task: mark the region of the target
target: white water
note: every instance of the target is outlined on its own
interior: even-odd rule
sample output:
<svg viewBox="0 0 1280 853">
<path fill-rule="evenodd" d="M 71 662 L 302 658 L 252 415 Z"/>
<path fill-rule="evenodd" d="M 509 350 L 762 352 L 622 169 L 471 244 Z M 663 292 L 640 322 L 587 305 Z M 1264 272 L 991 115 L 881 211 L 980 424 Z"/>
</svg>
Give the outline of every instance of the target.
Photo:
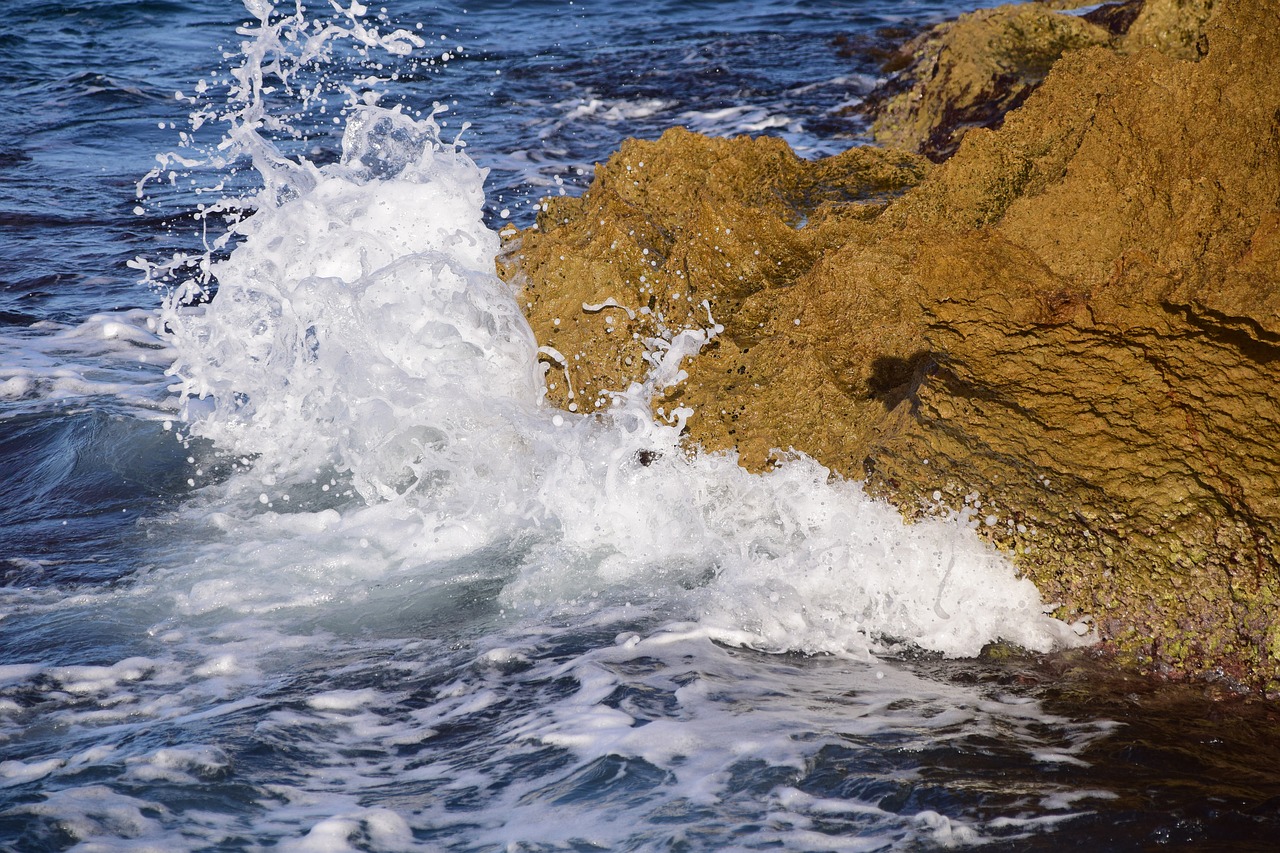
<svg viewBox="0 0 1280 853">
<path fill-rule="evenodd" d="M 243 242 L 212 270 L 218 297 L 197 309 L 182 306 L 182 288 L 167 303 L 161 319 L 177 354 L 172 367 L 192 435 L 206 438 L 245 466 L 225 487 L 232 512 L 240 495 L 256 496 L 269 526 L 304 530 L 329 553 L 342 553 L 354 527 L 366 549 L 380 543 L 395 565 L 452 558 L 502 541 L 531 536 L 533 554 L 505 594 L 512 602 L 574 600 L 618 586 L 663 599 L 674 584 L 697 587 L 697 608 L 684 611 L 728 639 L 766 649 L 865 653 L 887 640 L 965 656 L 998 637 L 1041 651 L 1076 634 L 1043 614 L 1035 589 L 956 521 L 903 526 L 894 512 L 800 456 L 768 475 L 746 475 L 729 455 L 688 454 L 679 441 L 679 424 L 654 424 L 648 413 L 649 387 L 618 388 L 610 417 L 595 419 L 553 410 L 543 402 L 535 341 L 512 292 L 493 272 L 499 238 L 481 223 L 484 174 L 456 143 L 443 143 L 433 116 L 418 119 L 365 102 L 350 104 L 340 163 L 323 167 L 287 158 L 255 130 L 271 113 L 261 94 L 264 67 L 278 67 L 293 20 L 267 24 L 266 11 L 250 5 L 264 23 L 236 79 L 247 80 L 241 110 L 229 112 L 228 144 L 250 155 L 266 183 L 250 217 L 235 228 Z M 688 329 L 651 342 L 654 383 L 665 384 L 715 329 Z M 347 30 L 329 24 L 322 33 L 407 51 L 405 30 L 383 37 L 363 24 L 355 6 Z M 313 512 L 295 511 L 299 495 L 349 484 L 363 501 Z"/>
<path fill-rule="evenodd" d="M 855 798 L 818 799 L 793 785 L 818 750 L 877 736 L 901 737 L 908 750 L 993 726 L 1027 742 L 1028 761 L 1069 761 L 1094 730 L 1066 746 L 1039 742 L 1036 725 L 1064 725 L 1027 704 L 926 682 L 876 655 L 913 648 L 967 657 L 997 638 L 1042 651 L 1080 642 L 1079 631 L 1048 617 L 1035 589 L 956 518 L 905 526 L 895 511 L 801 456 L 762 476 L 744 472 L 730 455 L 689 453 L 678 426 L 650 420 L 646 386 L 621 389 L 604 419 L 560 412 L 543 403 L 535 342 L 511 291 L 492 271 L 499 239 L 481 223 L 484 174 L 458 145 L 440 141 L 437 123 L 366 103 L 350 105 L 341 162 L 323 167 L 289 159 L 255 130 L 265 113 L 249 98 L 227 136 L 263 173 L 264 185 L 229 257 L 209 268 L 218 295 L 206 305 L 185 304 L 200 283 L 175 291 L 158 318 L 183 419 L 174 432 L 190 445 L 193 493 L 177 510 L 144 526 L 146 562 L 129 584 L 75 595 L 22 592 L 12 630 L 70 630 L 104 662 L 72 665 L 36 659 L 0 671 L 6 687 L 40 696 L 39 721 L 8 698 L 9 736 L 60 743 L 44 758 L 0 764 L 0 786 L 47 778 L 51 793 L 25 808 L 91 849 L 170 850 L 279 843 L 286 850 L 494 849 L 511 844 L 661 845 L 733 834 L 740 822 L 771 814 L 749 842 L 798 849 L 879 849 L 892 838 L 963 844 L 981 839 L 984 827 L 928 811 L 903 816 Z M 709 327 L 650 342 L 660 383 L 715 330 Z M 246 50 L 245 79 L 253 82 L 282 44 L 283 25 L 266 26 Z M 815 826 L 835 820 L 863 834 L 835 836 Z M 211 789 L 246 813 L 202 801 Z M 803 665 L 785 653 L 831 656 Z M 771 665 L 745 649 L 779 654 Z"/>
</svg>

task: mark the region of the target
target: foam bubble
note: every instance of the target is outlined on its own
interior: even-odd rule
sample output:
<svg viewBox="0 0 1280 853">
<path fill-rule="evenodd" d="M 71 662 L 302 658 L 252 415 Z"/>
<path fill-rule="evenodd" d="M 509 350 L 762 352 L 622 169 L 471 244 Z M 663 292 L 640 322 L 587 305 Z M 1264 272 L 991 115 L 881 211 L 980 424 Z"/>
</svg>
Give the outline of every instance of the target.
<svg viewBox="0 0 1280 853">
<path fill-rule="evenodd" d="M 142 782 L 165 782 L 182 785 L 195 785 L 225 777 L 232 772 L 232 763 L 225 751 L 218 747 L 207 745 L 193 744 L 182 747 L 161 749 L 149 755 L 128 759 L 130 777 Z"/>
<path fill-rule="evenodd" d="M 499 455 L 518 452 L 502 422 L 505 407 L 535 405 L 538 396 L 533 337 L 506 287 L 492 271 L 498 238 L 480 223 L 483 173 L 458 149 L 441 143 L 433 119 L 414 121 L 396 111 L 362 107 L 346 132 L 344 162 L 310 172 L 312 188 L 279 206 L 266 205 L 240 228 L 246 241 L 214 269 L 219 294 L 211 304 L 192 309 L 170 300 L 165 315 L 178 356 L 172 368 L 185 399 L 211 400 L 211 407 L 188 409 L 192 433 L 210 438 L 229 451 L 261 457 L 274 477 L 320 468 L 350 472 L 356 488 L 368 499 L 386 499 L 452 473 L 451 449 L 464 440 Z M 371 166 L 371 150 L 384 159 Z"/>
<path fill-rule="evenodd" d="M 410 827 L 399 815 L 389 809 L 362 809 L 355 812 L 326 819 L 311 828 L 304 838 L 283 844 L 281 849 L 290 853 L 352 853 L 364 849 L 384 850 L 393 853 L 418 849 Z"/>
<path fill-rule="evenodd" d="M 58 757 L 29 763 L 16 760 L 0 761 L 0 785 L 5 787 L 22 784 L 43 778 L 64 766 L 66 762 Z"/>
<path fill-rule="evenodd" d="M 377 692 L 370 689 L 357 690 L 330 691 L 309 697 L 306 704 L 318 710 L 339 711 L 355 710 L 373 703 L 379 698 Z"/>
</svg>

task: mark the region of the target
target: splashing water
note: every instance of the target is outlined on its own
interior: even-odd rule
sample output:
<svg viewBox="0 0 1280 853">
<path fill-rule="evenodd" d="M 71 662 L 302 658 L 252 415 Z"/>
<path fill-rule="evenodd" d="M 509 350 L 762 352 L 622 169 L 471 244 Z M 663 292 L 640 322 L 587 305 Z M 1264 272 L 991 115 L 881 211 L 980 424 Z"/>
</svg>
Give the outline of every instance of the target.
<svg viewBox="0 0 1280 853">
<path fill-rule="evenodd" d="M 1047 616 L 1035 589 L 955 518 L 905 526 L 895 511 L 801 455 L 764 475 L 747 474 L 730 454 L 690 454 L 674 424 L 651 419 L 648 397 L 715 333 L 714 323 L 652 342 L 651 381 L 619 392 L 605 418 L 558 412 L 544 403 L 536 343 L 511 290 L 493 271 L 499 239 L 482 222 L 484 173 L 435 122 L 350 90 L 340 160 L 323 166 L 286 153 L 272 134 L 293 137 L 266 101 L 340 41 L 399 53 L 416 45 L 410 32 L 376 33 L 356 2 L 325 24 L 246 0 L 259 26 L 248 31 L 217 156 L 224 167 L 249 157 L 264 185 L 186 283 L 172 290 L 157 319 L 184 421 L 179 433 L 205 477 L 181 507 L 144 528 L 148 564 L 130 583 L 74 596 L 29 595 L 13 625 L 83 620 L 102 626 L 100 662 L 50 660 L 0 668 L 4 688 L 37 696 L 44 721 L 21 735 L 35 744 L 70 738 L 50 759 L 0 763 L 0 785 L 44 780 L 48 793 L 10 813 L 52 821 L 72 840 L 113 849 L 491 849 L 727 847 L 878 849 L 897 842 L 967 843 L 996 830 L 973 817 L 888 808 L 884 797 L 807 794 L 809 773 L 861 739 L 900 738 L 905 749 L 1003 727 L 1017 750 L 1066 761 L 1099 731 L 971 691 L 928 684 L 876 656 L 911 648 L 967 657 L 998 637 L 1038 651 L 1081 643 L 1078 631 Z M 888 786 L 913 776 L 906 770 L 871 774 Z M 1040 725 L 1072 731 L 1046 744 Z M 156 277 L 183 265 L 143 265 Z"/>
<path fill-rule="evenodd" d="M 363 106 L 349 120 L 342 163 L 310 171 L 310 187 L 282 205 L 264 205 L 238 229 L 245 242 L 213 269 L 219 285 L 216 299 L 191 311 L 170 302 L 164 318 L 180 350 L 172 371 L 180 377 L 194 432 L 233 452 L 260 457 L 279 477 L 326 467 L 350 473 L 360 493 L 369 499 L 390 497 L 431 475 L 448 473 L 450 449 L 461 440 L 485 441 L 491 453 L 511 454 L 500 437 L 507 407 L 532 407 L 536 402 L 533 337 L 510 296 L 492 274 L 497 238 L 479 223 L 483 175 L 458 149 L 440 144 L 433 121 L 415 122 L 396 111 Z"/>
<path fill-rule="evenodd" d="M 739 642 L 780 650 L 841 651 L 883 636 L 954 654 L 974 654 L 983 643 L 1001 636 L 1041 651 L 1075 634 L 1042 614 L 1035 590 L 953 522 L 903 527 L 894 512 L 800 456 L 768 476 L 747 475 L 730 456 L 689 457 L 679 445 L 680 424 L 655 424 L 648 415 L 653 383 L 670 384 L 678 365 L 716 330 L 688 330 L 652 345 L 651 383 L 618 393 L 612 415 L 602 421 L 551 411 L 541 404 L 535 342 L 510 290 L 493 272 L 498 239 L 481 221 L 484 173 L 454 144 L 442 143 L 434 117 L 419 119 L 366 103 L 351 103 L 340 162 L 322 167 L 284 157 L 261 134 L 264 67 L 280 69 L 281 27 L 308 29 L 300 13 L 271 26 L 266 5 L 249 4 L 264 26 L 237 77 L 249 93 L 222 147 L 248 151 L 266 183 L 253 215 L 235 228 L 243 243 L 211 270 L 219 288 L 212 302 L 191 309 L 175 294 L 163 312 L 192 435 L 210 439 L 223 451 L 250 460 L 268 501 L 284 488 L 306 487 L 328 472 L 346 476 L 368 506 L 351 512 L 377 513 L 382 502 L 425 519 L 418 542 L 435 542 L 438 525 L 472 527 L 474 546 L 540 529 L 537 564 L 513 588 L 614 584 L 649 577 L 655 566 L 686 567 L 684 583 L 715 589 L 704 615 L 717 611 L 725 638 L 745 623 Z M 340 35 L 400 51 L 404 31 L 382 38 L 364 27 L 316 26 L 315 41 Z M 587 577 L 555 578 L 564 565 L 586 566 Z M 432 547 L 416 546 L 418 559 L 432 559 Z M 300 55 L 310 59 L 319 49 L 307 42 Z M 341 12 L 354 21 L 359 5 Z"/>
</svg>

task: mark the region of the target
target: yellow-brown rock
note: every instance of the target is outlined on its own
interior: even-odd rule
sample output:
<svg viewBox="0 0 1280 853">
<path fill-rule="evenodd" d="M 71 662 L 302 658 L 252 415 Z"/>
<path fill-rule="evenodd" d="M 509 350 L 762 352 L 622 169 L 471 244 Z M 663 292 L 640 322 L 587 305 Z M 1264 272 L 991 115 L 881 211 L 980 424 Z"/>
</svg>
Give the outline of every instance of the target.
<svg viewBox="0 0 1280 853">
<path fill-rule="evenodd" d="M 1128 54 L 1151 48 L 1177 59 L 1198 60 L 1207 49 L 1206 28 L 1217 8 L 1215 0 L 1123 0 L 1099 5 L 1083 0 L 1039 0 L 1035 2 L 979 10 L 935 26 L 903 45 L 888 64 L 898 71 L 869 96 L 863 108 L 873 116 L 872 133 L 877 143 L 922 153 L 939 162 L 954 153 L 965 133 L 974 127 L 998 128 L 1009 111 L 1018 107 L 1044 79 L 1052 65 L 1067 51 L 1094 46 L 1108 46 Z"/>
<path fill-rule="evenodd" d="M 1113 34 L 1105 27 L 1075 15 L 1061 13 L 1040 2 L 978 10 L 936 26 L 901 47 L 899 64 L 907 66 L 892 86 L 873 96 L 874 120 L 872 130 L 876 143 L 921 152 L 938 162 L 953 153 L 970 127 L 998 127 L 1006 112 L 1019 106 L 1043 79 L 1054 62 L 1067 50 L 1110 43 Z"/>
<path fill-rule="evenodd" d="M 610 405 L 604 392 L 622 390 L 647 372 L 646 341 L 723 319 L 728 330 L 699 360 L 699 376 L 713 365 L 726 376 L 714 382 L 726 413 L 725 423 L 716 425 L 720 448 L 734 445 L 739 432 L 755 437 L 766 433 L 753 419 L 756 410 L 777 412 L 790 391 L 778 379 L 799 361 L 785 356 L 805 338 L 793 325 L 787 340 L 776 339 L 776 297 L 840 244 L 849 226 L 877 217 L 891 197 L 919 181 L 929 165 L 922 157 L 872 148 L 857 148 L 814 164 L 801 161 L 780 139 L 712 139 L 676 129 L 656 143 L 627 140 L 582 197 L 549 199 L 536 227 L 508 245 L 507 275 L 518 273 L 525 284 L 523 299 L 548 367 L 548 397 L 572 411 L 593 411 Z M 849 395 L 832 385 L 813 387 L 812 409 L 802 421 L 813 423 L 824 401 L 843 406 Z M 758 468 L 768 453 L 766 447 L 748 456 Z M 772 382 L 754 374 L 756 365 L 768 365 Z M 737 409 L 736 398 L 751 401 L 750 412 Z M 700 380 L 692 381 L 677 392 L 687 396 Z M 733 426 L 738 417 L 748 418 L 742 431 Z"/>
<path fill-rule="evenodd" d="M 1123 49 L 1131 52 L 1150 47 L 1176 59 L 1197 60 L 1207 52 L 1206 28 L 1221 0 L 1145 0 L 1143 8 L 1129 29 L 1122 45 Z M 1264 15 L 1256 24 L 1268 25 Z"/>
<path fill-rule="evenodd" d="M 690 442 L 709 450 L 736 448 L 747 467 L 765 467 L 771 451 L 796 448 L 895 502 L 909 515 L 967 505 L 1064 616 L 1087 614 L 1114 649 L 1170 674 L 1223 673 L 1261 690 L 1280 692 L 1280 267 L 1280 14 L 1269 0 L 1220 3 L 1204 30 L 1204 57 L 1195 62 L 1151 50 L 1071 50 L 999 131 L 972 130 L 951 159 L 932 169 L 920 158 L 867 148 L 806 164 L 775 140 L 710 140 L 675 130 L 656 142 L 627 142 L 581 199 L 553 201 L 534 229 L 510 241 L 505 273 L 520 280 L 536 335 L 563 358 L 581 411 L 645 375 L 645 339 L 718 322 L 725 331 L 685 366 L 689 378 L 655 401 L 655 407 L 689 406 Z M 551 400 L 567 405 L 564 364 L 549 371 Z"/>
</svg>

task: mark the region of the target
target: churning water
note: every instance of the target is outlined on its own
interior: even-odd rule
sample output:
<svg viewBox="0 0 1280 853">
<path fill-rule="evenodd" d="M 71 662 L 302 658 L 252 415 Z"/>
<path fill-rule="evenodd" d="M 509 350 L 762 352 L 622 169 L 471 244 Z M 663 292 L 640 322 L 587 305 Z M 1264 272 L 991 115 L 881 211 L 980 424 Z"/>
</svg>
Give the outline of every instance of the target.
<svg viewBox="0 0 1280 853">
<path fill-rule="evenodd" d="M 776 132 L 810 156 L 856 143 L 863 128 L 842 110 L 874 84 L 876 34 L 957 11 L 944 3 L 663 2 L 320 5 L 19 0 L 3 36 L 10 105 L 0 141 L 0 568 L 0 842 L 16 850 L 908 850 L 980 845 L 1001 849 L 1139 849 L 1173 842 L 1261 850 L 1278 826 L 1270 712 L 1236 713 L 1218 726 L 1196 720 L 1210 705 L 1144 686 L 1081 677 L 1082 657 L 971 659 L 996 639 L 1042 654 L 1086 644 L 1088 629 L 1051 620 L 1035 588 L 974 536 L 965 517 L 904 526 L 894 511 L 799 455 L 764 476 L 748 474 L 730 456 L 687 453 L 679 421 L 654 423 L 646 400 L 718 331 L 714 321 L 650 341 L 650 382 L 619 390 L 605 419 L 560 412 L 543 403 L 536 344 L 510 289 L 494 276 L 495 224 L 528 222 L 538 197 L 580 189 L 618 140 L 680 123 L 713 134 Z"/>
</svg>

